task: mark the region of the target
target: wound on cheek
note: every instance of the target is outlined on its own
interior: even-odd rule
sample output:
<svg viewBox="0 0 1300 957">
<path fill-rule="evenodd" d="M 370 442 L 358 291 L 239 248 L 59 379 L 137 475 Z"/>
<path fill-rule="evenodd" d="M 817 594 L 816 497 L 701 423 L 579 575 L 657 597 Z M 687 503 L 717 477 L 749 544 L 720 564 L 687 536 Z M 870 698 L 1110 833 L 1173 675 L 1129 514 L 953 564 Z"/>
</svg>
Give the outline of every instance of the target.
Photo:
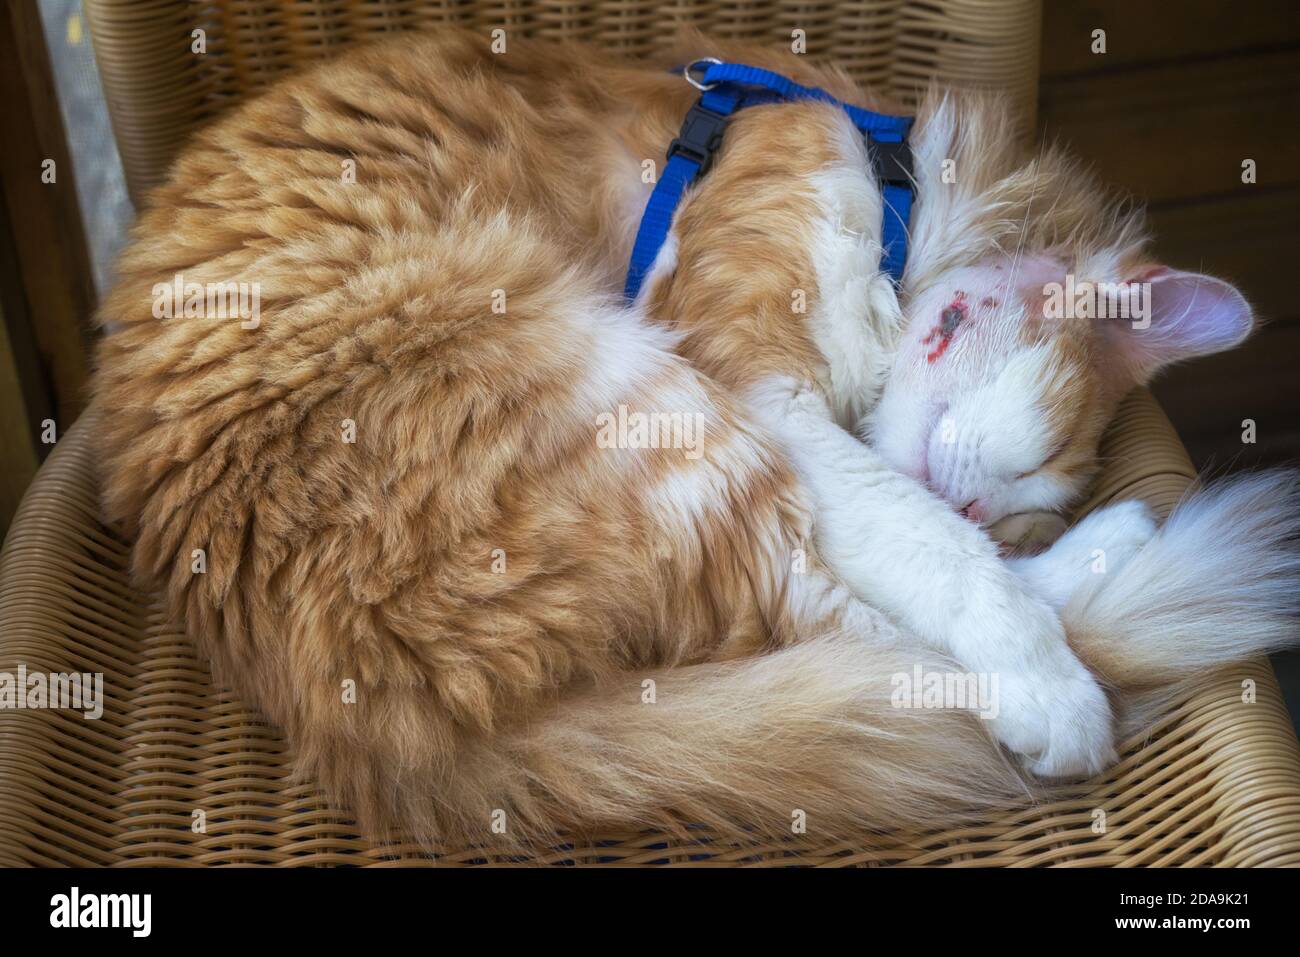
<svg viewBox="0 0 1300 957">
<path fill-rule="evenodd" d="M 942 356 L 949 346 L 957 328 L 967 317 L 966 292 L 958 291 L 952 300 L 941 312 L 939 321 L 922 341 L 922 345 L 932 345 L 932 349 L 927 355 L 927 362 L 932 363 Z"/>
</svg>

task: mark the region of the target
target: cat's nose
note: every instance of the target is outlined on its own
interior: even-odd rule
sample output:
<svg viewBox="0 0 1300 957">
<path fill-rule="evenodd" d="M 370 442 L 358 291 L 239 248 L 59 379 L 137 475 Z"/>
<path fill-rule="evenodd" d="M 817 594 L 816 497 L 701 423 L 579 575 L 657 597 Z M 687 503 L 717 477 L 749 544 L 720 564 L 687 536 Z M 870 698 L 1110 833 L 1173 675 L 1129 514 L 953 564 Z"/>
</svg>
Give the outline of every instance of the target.
<svg viewBox="0 0 1300 957">
<path fill-rule="evenodd" d="M 960 509 L 961 514 L 968 519 L 977 523 L 982 523 L 985 514 L 984 509 L 976 498 Z"/>
</svg>

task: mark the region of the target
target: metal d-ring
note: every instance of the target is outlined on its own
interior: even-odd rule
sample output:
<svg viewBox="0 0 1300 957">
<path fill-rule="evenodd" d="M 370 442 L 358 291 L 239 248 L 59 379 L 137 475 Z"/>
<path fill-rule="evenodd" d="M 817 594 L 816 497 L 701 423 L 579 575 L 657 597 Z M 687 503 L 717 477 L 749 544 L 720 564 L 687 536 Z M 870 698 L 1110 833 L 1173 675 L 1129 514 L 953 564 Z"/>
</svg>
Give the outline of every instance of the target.
<svg viewBox="0 0 1300 957">
<path fill-rule="evenodd" d="M 722 64 L 721 60 L 711 57 L 704 57 L 691 62 L 683 68 L 683 75 L 687 82 L 700 91 L 709 91 L 718 85 L 717 83 L 707 84 L 695 79 L 692 73 L 699 64 Z"/>
</svg>

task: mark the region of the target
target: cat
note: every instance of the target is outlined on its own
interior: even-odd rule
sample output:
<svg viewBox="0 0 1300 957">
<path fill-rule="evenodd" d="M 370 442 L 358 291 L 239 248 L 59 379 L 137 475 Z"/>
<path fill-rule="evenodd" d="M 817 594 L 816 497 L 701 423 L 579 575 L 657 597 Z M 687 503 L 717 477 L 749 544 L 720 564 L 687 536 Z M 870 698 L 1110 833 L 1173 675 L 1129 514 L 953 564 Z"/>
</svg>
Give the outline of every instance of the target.
<svg viewBox="0 0 1300 957">
<path fill-rule="evenodd" d="M 672 67 L 706 55 L 768 67 L 862 107 L 901 112 L 833 68 L 756 46 L 690 39 L 655 63 L 629 62 L 588 47 L 512 39 L 499 56 L 476 34 L 449 29 L 360 48 L 279 85 L 199 132 L 144 208 L 99 319 L 105 326 L 94 382 L 107 513 L 133 539 L 133 576 L 160 592 L 222 680 L 284 728 L 301 768 L 375 835 L 399 831 L 425 842 L 545 842 L 558 833 L 633 826 L 787 835 L 796 808 L 821 838 L 942 824 L 1026 801 L 1109 765 L 1117 735 L 1137 730 L 1203 669 L 1292 642 L 1297 611 L 1297 482 L 1276 472 L 1213 487 L 1185 501 L 1161 530 L 1140 502 L 1097 510 L 1039 554 L 1004 558 L 992 533 L 1029 516 L 1065 514 L 1096 472 L 1099 436 L 1124 394 L 1171 361 L 1235 346 L 1254 324 L 1249 304 L 1227 283 L 1153 263 L 1140 212 L 1112 201 L 1057 149 L 1021 156 L 1007 111 L 993 98 L 931 91 L 912 131 L 917 190 L 906 273 L 898 289 L 880 267 L 881 196 L 863 141 L 837 106 L 810 101 L 751 107 L 732 119 L 715 165 L 688 194 L 635 303 L 618 295 L 649 189 L 644 160 L 661 158 L 697 94 Z M 1044 289 L 1069 279 L 1149 285 L 1149 322 L 1044 318 Z M 997 678 L 996 708 L 899 708 L 897 675 L 975 673 Z M 236 281 L 258 290 L 255 321 L 158 312 L 159 290 Z"/>
</svg>

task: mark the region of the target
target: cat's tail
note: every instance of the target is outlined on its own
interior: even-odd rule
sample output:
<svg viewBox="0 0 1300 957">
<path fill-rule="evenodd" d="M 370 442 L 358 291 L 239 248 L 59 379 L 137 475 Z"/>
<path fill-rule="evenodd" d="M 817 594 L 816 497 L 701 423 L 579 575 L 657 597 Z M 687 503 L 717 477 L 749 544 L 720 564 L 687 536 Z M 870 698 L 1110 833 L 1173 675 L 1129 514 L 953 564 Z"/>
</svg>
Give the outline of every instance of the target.
<svg viewBox="0 0 1300 957">
<path fill-rule="evenodd" d="M 1185 498 L 1151 540 L 1113 573 L 1091 576 L 1073 593 L 1062 612 L 1062 620 L 1080 657 L 1120 694 L 1121 735 L 1136 731 L 1181 694 L 1188 682 L 1211 668 L 1300 643 L 1300 474 L 1275 469 L 1221 481 Z"/>
<path fill-rule="evenodd" d="M 740 821 L 746 834 L 774 837 L 805 833 L 817 841 L 860 834 L 864 829 L 913 828 L 958 823 L 979 810 L 1025 803 L 1038 789 L 998 748 L 975 711 L 925 708 L 915 681 L 921 673 L 956 672 L 957 666 L 898 647 L 876 645 L 860 637 L 826 635 L 759 657 L 647 673 L 562 698 L 519 729 L 479 740 L 477 748 L 462 753 L 452 774 L 429 788 L 458 839 L 533 844 L 553 839 L 555 831 L 637 827 L 677 830 L 696 825 L 735 835 Z"/>
</svg>

